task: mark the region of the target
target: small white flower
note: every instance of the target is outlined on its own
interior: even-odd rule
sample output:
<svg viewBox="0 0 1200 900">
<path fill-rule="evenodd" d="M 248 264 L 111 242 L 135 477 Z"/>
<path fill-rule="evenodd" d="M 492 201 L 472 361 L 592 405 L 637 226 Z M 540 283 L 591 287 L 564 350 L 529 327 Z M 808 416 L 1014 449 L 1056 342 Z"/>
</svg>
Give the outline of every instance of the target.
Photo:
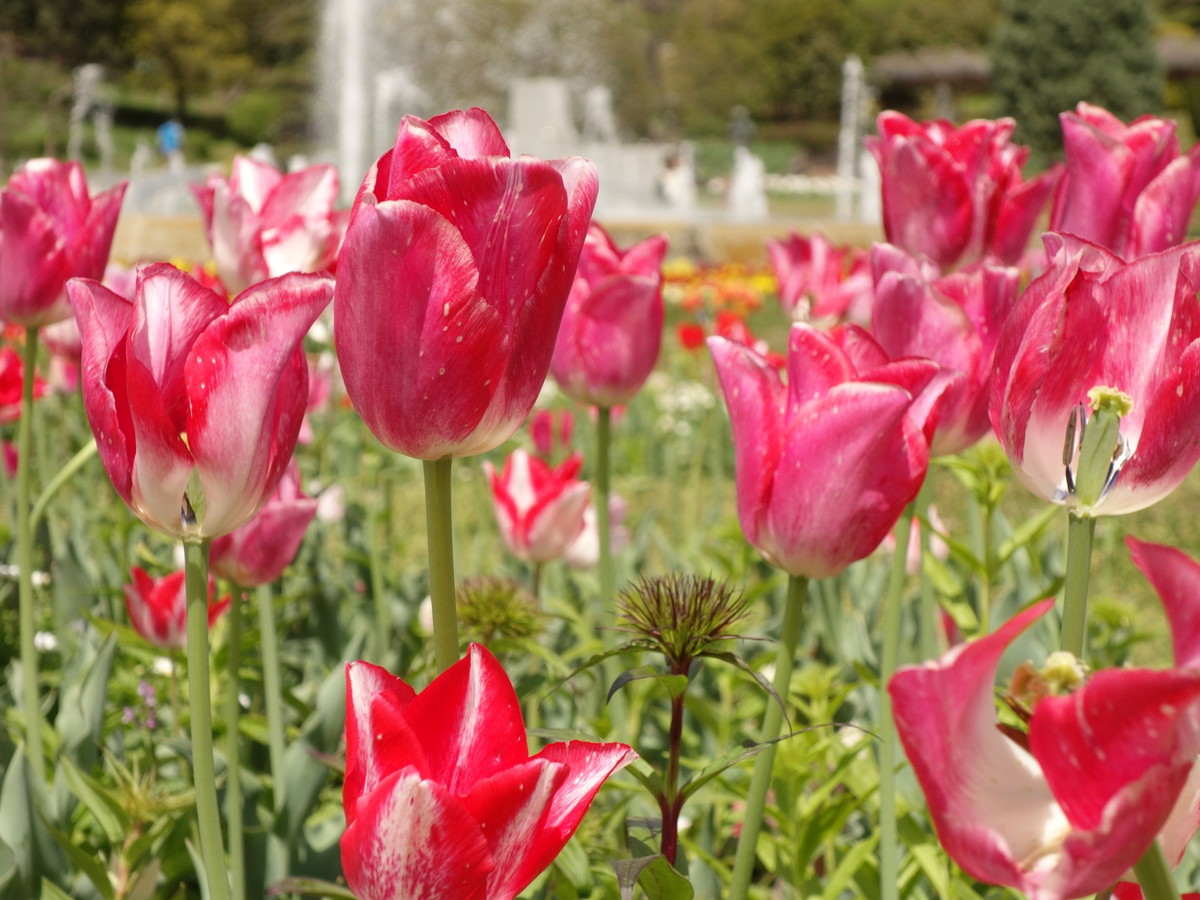
<svg viewBox="0 0 1200 900">
<path fill-rule="evenodd" d="M 41 653 L 48 653 L 57 650 L 58 646 L 58 641 L 56 636 L 53 632 L 43 631 L 37 631 L 34 636 L 34 646 L 37 651 Z"/>
</svg>

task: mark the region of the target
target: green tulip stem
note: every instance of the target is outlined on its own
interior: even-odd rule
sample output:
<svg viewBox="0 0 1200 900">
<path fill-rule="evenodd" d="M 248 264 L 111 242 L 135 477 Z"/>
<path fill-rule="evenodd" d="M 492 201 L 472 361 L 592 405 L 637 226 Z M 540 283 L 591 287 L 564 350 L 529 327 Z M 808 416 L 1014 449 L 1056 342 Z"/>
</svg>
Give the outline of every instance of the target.
<svg viewBox="0 0 1200 900">
<path fill-rule="evenodd" d="M 433 619 L 433 637 L 436 666 L 439 672 L 444 671 L 459 660 L 459 642 L 456 606 L 451 495 L 451 474 L 452 458 L 424 462 L 424 471 L 429 568 L 429 580 Z"/>
<path fill-rule="evenodd" d="M 32 427 L 35 375 L 38 344 L 38 327 L 30 327 L 26 329 L 23 362 L 24 368 L 21 413 L 18 429 L 17 510 L 16 552 L 18 572 L 19 633 L 22 680 L 22 701 L 25 729 L 26 755 L 37 786 L 43 786 L 45 777 L 45 761 L 43 753 L 38 682 L 38 659 L 34 640 L 36 627 L 34 607 L 33 574 L 33 524 L 31 514 L 32 460 Z"/>
<path fill-rule="evenodd" d="M 227 617 L 228 627 L 227 665 L 228 669 L 225 704 L 226 751 L 227 771 L 225 798 L 228 827 L 229 863 L 233 900 L 245 900 L 245 857 L 243 835 L 244 830 L 240 776 L 239 704 L 241 653 L 244 599 L 240 587 L 235 586 Z"/>
<path fill-rule="evenodd" d="M 393 643 L 393 623 L 390 606 L 384 583 L 384 567 L 386 543 L 383 517 L 380 511 L 376 510 L 368 514 L 367 525 L 371 588 L 376 619 L 376 632 L 373 637 L 371 650 L 373 662 L 381 666 L 387 667 L 387 655 Z"/>
<path fill-rule="evenodd" d="M 169 687 L 169 698 L 172 717 L 171 732 L 172 737 L 182 740 L 182 722 L 180 708 L 178 677 L 178 671 L 180 664 L 180 656 L 177 648 L 173 648 L 169 651 L 170 665 L 170 672 L 168 681 Z"/>
<path fill-rule="evenodd" d="M 609 504 L 610 484 L 611 408 L 602 406 L 597 408 L 596 499 L 596 518 L 599 550 L 600 606 L 598 612 L 608 608 L 613 602 L 615 594 L 615 578 L 612 558 L 610 512 Z"/>
<path fill-rule="evenodd" d="M 190 699 L 193 775 L 201 854 L 210 900 L 231 900 L 215 780 L 211 699 L 208 618 L 208 557 L 210 540 L 185 541 L 185 579 L 187 604 L 186 625 L 186 646 Z"/>
<path fill-rule="evenodd" d="M 737 848 L 728 900 L 746 900 L 757 856 L 757 842 L 763 819 L 777 745 L 770 743 L 756 758 L 748 793 L 746 812 Z M 786 704 L 789 697 L 791 678 L 800 637 L 804 604 L 808 583 L 808 578 L 792 575 L 789 579 L 778 646 L 773 686 L 781 701 Z M 759 743 L 771 742 L 780 736 L 784 710 L 772 698 L 768 698 Z"/>
<path fill-rule="evenodd" d="M 990 632 L 990 624 L 992 600 L 992 584 L 995 572 L 995 551 L 993 545 L 994 519 L 995 506 L 990 503 L 981 505 L 981 524 L 983 571 L 980 587 L 979 602 L 979 633 L 984 636 Z"/>
<path fill-rule="evenodd" d="M 891 699 L 887 687 L 898 665 L 904 584 L 906 579 L 906 560 L 915 508 L 911 503 L 896 526 L 896 543 L 884 608 L 877 730 L 881 737 L 879 766 L 880 828 L 879 848 L 880 868 L 880 897 L 884 900 L 898 900 L 899 875 L 898 832 L 895 780 L 897 736 L 892 718 Z"/>
<path fill-rule="evenodd" d="M 31 531 L 36 531 L 44 514 L 50 502 L 60 489 L 89 461 L 97 455 L 97 445 L 93 439 L 79 449 L 61 470 L 54 477 L 43 490 L 34 504 L 30 515 Z"/>
<path fill-rule="evenodd" d="M 1082 659 L 1085 649 L 1087 607 L 1090 566 L 1096 521 L 1095 517 L 1085 517 L 1069 514 L 1068 522 L 1067 552 L 1060 648 Z"/>
<path fill-rule="evenodd" d="M 1180 892 L 1173 879 L 1165 856 L 1157 838 L 1138 862 L 1134 864 L 1133 869 L 1145 900 L 1180 900 Z"/>
<path fill-rule="evenodd" d="M 260 646 L 267 725 L 268 747 L 273 789 L 273 809 L 277 816 L 283 808 L 286 791 L 286 780 L 284 762 L 286 747 L 286 735 L 283 709 L 280 664 L 271 584 L 262 584 L 256 590 L 260 637 Z"/>
<path fill-rule="evenodd" d="M 920 617 L 920 653 L 922 659 L 932 659 L 938 655 L 941 645 L 939 637 L 940 629 L 938 604 L 929 578 L 925 576 L 924 565 L 925 559 L 930 550 L 932 536 L 929 521 L 930 498 L 932 493 L 928 477 L 923 484 L 916 501 L 916 506 L 923 521 L 919 530 L 919 551 L 917 576 L 919 581 L 918 608 Z"/>
<path fill-rule="evenodd" d="M 538 562 L 534 562 L 531 567 L 530 580 L 531 592 L 535 600 L 540 600 L 540 590 L 544 563 Z"/>
</svg>

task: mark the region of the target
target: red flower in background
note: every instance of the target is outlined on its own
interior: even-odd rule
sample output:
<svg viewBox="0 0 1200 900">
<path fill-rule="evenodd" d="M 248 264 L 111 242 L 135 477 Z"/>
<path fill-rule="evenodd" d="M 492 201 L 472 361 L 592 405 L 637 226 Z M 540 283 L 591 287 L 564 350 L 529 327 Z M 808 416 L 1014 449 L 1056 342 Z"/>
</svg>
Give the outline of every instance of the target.
<svg viewBox="0 0 1200 900">
<path fill-rule="evenodd" d="M 787 358 L 787 384 L 760 354 L 748 347 L 719 336 L 708 339 L 733 426 L 738 514 L 745 536 L 769 561 L 793 575 L 826 578 L 876 550 L 923 483 L 930 454 L 924 424 L 912 409 L 916 397 L 935 374 L 937 365 L 925 359 L 885 365 L 861 375 L 849 354 L 833 338 L 799 322 L 792 327 Z"/>
<path fill-rule="evenodd" d="M 330 164 L 313 165 L 285 174 L 272 165 L 250 156 L 236 155 L 229 178 L 211 174 L 203 185 L 191 186 L 203 214 L 205 229 L 221 280 L 233 295 L 256 283 L 292 272 L 310 273 L 329 269 L 334 263 L 348 220 L 348 214 L 334 210 L 340 188 L 337 168 Z"/>
<path fill-rule="evenodd" d="M 22 400 L 25 383 L 25 373 L 24 364 L 20 354 L 11 346 L 1 346 L 0 351 L 0 425 L 17 421 L 21 415 Z M 34 373 L 33 395 L 36 399 L 45 394 L 45 382 Z"/>
<path fill-rule="evenodd" d="M 1174 246 L 1185 240 L 1189 223 L 1200 193 L 1200 144 L 1181 156 L 1175 121 L 1149 116 L 1140 117 L 1127 126 L 1103 108 L 1080 102 L 1075 111 L 1061 114 L 1066 170 L 1051 205 L 1050 230 L 1068 233 L 1102 246 L 1129 260 Z"/>
<path fill-rule="evenodd" d="M 489 461 L 483 464 L 492 490 L 494 509 L 503 540 L 510 551 L 523 560 L 538 563 L 554 560 L 562 556 L 584 528 L 584 512 L 589 500 L 589 484 L 576 478 L 584 459 L 576 452 L 555 469 L 518 448 L 510 455 L 499 474 Z"/>
<path fill-rule="evenodd" d="M 662 292 L 662 265 L 668 244 L 665 235 L 654 236 L 622 252 L 601 225 L 592 222 L 580 258 L 579 268 L 568 298 L 550 366 L 551 373 L 565 394 L 578 402 L 607 407 L 625 403 L 637 393 L 656 364 L 660 350 L 664 314 Z"/>
<path fill-rule="evenodd" d="M 21 166 L 11 177 L 6 188 L 0 192 L 0 320 L 25 326 L 45 326 L 72 315 L 64 288 L 67 279 L 77 276 L 99 279 L 104 274 L 126 185 L 124 182 L 91 198 L 83 170 L 78 162 L 63 163 L 53 159 L 35 159 Z"/>
<path fill-rule="evenodd" d="M 974 120 L 957 127 L 945 120 L 918 123 L 895 111 L 884 111 L 878 118 L 878 135 L 865 141 L 878 163 L 881 171 L 884 229 L 888 241 L 914 255 L 926 255 L 943 269 L 974 262 L 990 254 L 1009 266 L 1019 262 L 1037 221 L 1060 173 L 1055 168 L 1027 182 L 1020 173 L 1030 150 L 1009 141 L 1016 125 L 1012 119 Z"/>
<path fill-rule="evenodd" d="M 164 650 L 184 648 L 186 641 L 186 606 L 185 573 L 179 570 L 156 580 L 139 567 L 130 570 L 133 580 L 124 590 L 128 614 L 134 630 L 147 641 Z M 230 598 L 226 597 L 214 603 L 215 583 L 209 576 L 208 623 L 210 628 L 229 606 Z"/>
<path fill-rule="evenodd" d="M 851 320 L 864 324 L 869 319 L 873 288 L 870 259 L 865 251 L 847 246 L 836 246 L 823 234 L 817 233 L 807 236 L 793 232 L 785 239 L 774 239 L 767 242 L 768 256 L 777 281 L 780 304 L 789 318 L 806 321 L 830 318 Z"/>
<path fill-rule="evenodd" d="M 214 574 L 243 587 L 252 587 L 273 582 L 279 578 L 286 567 L 292 562 L 317 511 L 318 501 L 303 494 L 300 487 L 298 470 L 293 460 L 274 492 L 253 518 L 233 532 L 213 539 L 210 549 L 210 568 Z"/>
</svg>

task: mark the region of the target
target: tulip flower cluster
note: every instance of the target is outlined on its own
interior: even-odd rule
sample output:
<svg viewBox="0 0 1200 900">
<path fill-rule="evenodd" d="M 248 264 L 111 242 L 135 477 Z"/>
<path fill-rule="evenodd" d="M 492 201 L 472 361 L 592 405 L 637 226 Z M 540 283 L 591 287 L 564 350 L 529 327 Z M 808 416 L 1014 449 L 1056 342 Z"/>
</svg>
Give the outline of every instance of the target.
<svg viewBox="0 0 1200 900">
<path fill-rule="evenodd" d="M 531 753 L 522 702 L 543 733 L 566 726 L 556 695 L 521 697 L 490 650 L 458 637 L 450 462 L 481 454 L 502 544 L 533 573 L 528 619 L 545 562 L 600 566 L 587 607 L 554 633 L 555 645 L 520 661 L 519 685 L 544 684 L 546 655 L 575 659 L 560 637 L 602 621 L 617 593 L 612 555 L 626 542 L 623 502 L 609 489 L 610 428 L 659 364 L 667 294 L 683 313 L 680 342 L 707 351 L 731 421 L 737 517 L 747 543 L 789 578 L 781 603 L 772 702 L 766 703 L 749 787 L 733 768 L 725 788 L 745 799 L 733 869 L 714 864 L 730 900 L 754 896 L 777 742 L 794 704 L 809 579 L 834 579 L 890 541 L 896 555 L 872 653 L 879 777 L 872 785 L 881 900 L 896 900 L 901 876 L 894 776 L 902 747 L 927 801 L 933 831 L 967 878 L 1054 900 L 1107 892 L 1120 900 L 1156 894 L 1145 871 L 1179 864 L 1200 818 L 1200 565 L 1179 550 L 1130 539 L 1132 558 L 1160 595 L 1172 631 L 1173 666 L 1089 670 L 1083 648 L 1091 537 L 1097 517 L 1142 511 L 1181 485 L 1200 458 L 1200 243 L 1183 243 L 1200 194 L 1200 148 L 1183 152 L 1173 122 L 1149 116 L 1128 123 L 1083 103 L 1061 116 L 1065 162 L 1027 179 L 1013 120 L 920 123 L 885 111 L 867 145 L 880 167 L 884 240 L 867 251 L 796 233 L 766 245 L 773 275 L 732 268 L 709 281 L 666 261 L 664 234 L 624 248 L 592 217 L 599 181 L 589 161 L 513 156 L 497 124 L 479 108 L 401 120 L 393 143 L 364 176 L 350 211 L 337 211 L 338 172 L 325 164 L 287 173 L 247 156 L 195 189 L 220 282 L 156 261 L 105 270 L 124 186 L 91 197 L 78 164 L 36 160 L 18 169 L 0 195 L 0 319 L 25 341 L 26 357 L 0 346 L 0 425 L 22 428 L 18 507 L 22 717 L 30 785 L 3 776 L 0 806 L 41 796 L 66 749 L 40 747 L 46 710 L 72 700 L 64 682 L 54 704 L 43 702 L 32 640 L 33 564 L 29 400 L 46 389 L 34 370 L 39 340 L 77 369 L 93 439 L 67 465 L 81 468 L 95 451 L 118 496 L 145 525 L 185 545 L 185 569 L 157 579 L 135 566 L 123 591 L 132 629 L 157 648 L 187 648 L 198 881 L 212 900 L 247 896 L 241 792 L 243 601 L 218 600 L 210 571 L 240 589 L 258 587 L 261 687 L 272 773 L 263 787 L 271 867 L 288 869 L 304 818 L 289 735 L 270 588 L 295 557 L 319 505 L 302 491 L 297 443 L 338 455 L 304 417 L 336 391 L 331 355 L 316 370 L 304 347 L 312 325 L 332 302 L 336 364 L 348 403 L 383 447 L 424 462 L 428 573 L 435 672 L 427 674 L 381 566 L 393 517 L 347 515 L 346 538 L 368 543 L 375 622 L 365 660 L 346 663 L 342 800 L 341 877 L 358 900 L 514 900 L 547 869 L 575 834 L 604 782 L 637 758 L 626 743 L 569 739 Z M 944 626 L 931 591 L 905 610 L 905 576 L 922 574 L 920 542 L 947 530 L 922 491 L 933 458 L 963 453 L 991 434 L 1033 495 L 1066 508 L 1068 544 L 1063 610 L 1062 649 L 1019 666 L 996 702 L 1002 660 L 1054 621 L 1055 597 L 993 604 L 995 492 L 980 502 L 982 544 L 945 534 L 939 574 L 970 557 L 976 577 L 954 600 L 980 612 Z M 660 802 L 661 855 L 644 870 L 659 876 L 693 850 L 678 813 L 719 767 L 683 779 L 696 694 L 684 695 L 703 657 L 752 666 L 722 644 L 737 639 L 720 615 L 749 608 L 703 587 L 688 610 L 720 622 L 689 654 L 668 653 L 669 677 L 606 670 L 647 643 L 603 648 L 585 664 L 613 689 L 666 687 L 672 708 L 664 773 L 634 773 Z M 549 374 L 568 400 L 593 407 L 594 458 L 572 449 L 573 414 L 535 414 L 529 429 L 538 453 L 504 446 L 528 418 Z M 229 609 L 220 629 L 227 721 L 213 728 L 207 628 Z M 769 330 L 746 318 L 774 291 L 786 316 L 786 354 L 772 353 Z M 343 710 L 318 692 L 314 720 L 338 708 L 320 752 L 337 761 Z M 680 631 L 647 604 L 634 629 L 642 638 Z M 224 803 L 218 801 L 213 734 L 224 735 Z M 605 728 L 627 728 L 641 711 L 633 704 L 604 717 Z M 915 664 L 900 666 L 902 634 L 916 622 Z M 420 691 L 378 663 L 399 664 L 428 685 Z M 499 579 L 482 578 L 471 601 L 486 605 Z M 506 638 L 510 646 L 538 640 L 532 625 Z M 565 601 L 544 591 L 546 621 Z M 989 614 L 1024 606 L 993 630 Z M 637 872 L 618 866 L 623 895 Z M 977 460 L 944 461 L 961 475 Z"/>
</svg>

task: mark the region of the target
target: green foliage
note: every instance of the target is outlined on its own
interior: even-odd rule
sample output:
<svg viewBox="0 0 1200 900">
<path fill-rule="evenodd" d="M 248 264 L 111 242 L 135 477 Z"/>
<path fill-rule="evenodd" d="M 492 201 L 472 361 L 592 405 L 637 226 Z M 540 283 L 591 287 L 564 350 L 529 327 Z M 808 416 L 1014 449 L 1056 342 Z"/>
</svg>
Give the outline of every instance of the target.
<svg viewBox="0 0 1200 900">
<path fill-rule="evenodd" d="M 1057 114 L 1074 108 L 1081 101 L 1099 105 L 1125 120 L 1160 109 L 1162 80 L 1155 52 L 1149 12 L 1145 0 L 1011 0 L 996 35 L 992 53 L 994 90 L 997 96 L 997 112 L 1017 118 L 1019 139 L 1042 151 L 1052 151 L 1062 144 Z"/>
<path fill-rule="evenodd" d="M 279 93 L 265 90 L 250 90 L 242 94 L 229 106 L 226 119 L 231 136 L 245 145 L 249 146 L 264 142 L 269 143 L 277 140 L 279 133 L 279 124 L 285 108 L 285 100 Z"/>
</svg>

